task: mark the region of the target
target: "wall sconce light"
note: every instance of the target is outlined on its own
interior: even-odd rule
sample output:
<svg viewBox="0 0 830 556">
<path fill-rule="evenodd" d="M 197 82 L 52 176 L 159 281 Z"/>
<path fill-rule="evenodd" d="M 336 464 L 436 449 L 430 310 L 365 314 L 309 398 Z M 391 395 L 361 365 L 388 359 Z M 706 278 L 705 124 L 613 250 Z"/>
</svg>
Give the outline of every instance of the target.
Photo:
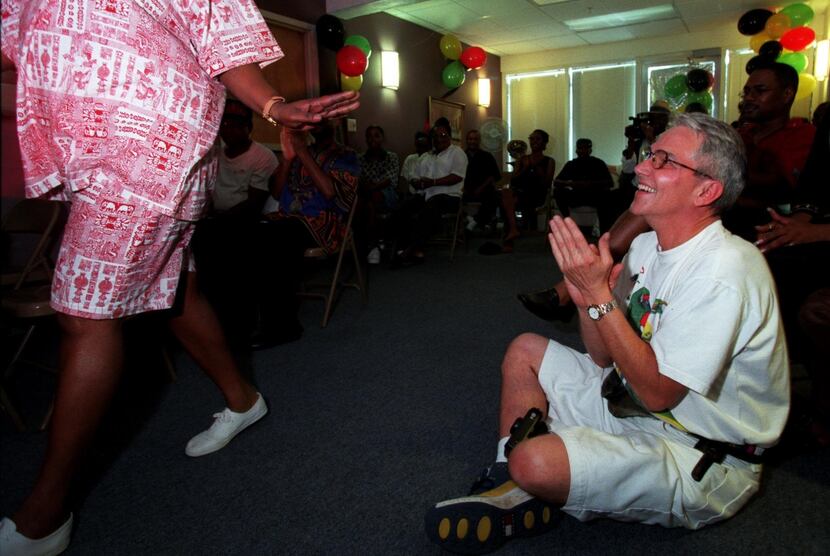
<svg viewBox="0 0 830 556">
<path fill-rule="evenodd" d="M 825 39 L 818 42 L 816 46 L 815 63 L 815 77 L 819 82 L 828 78 L 828 65 L 830 65 L 830 39 Z"/>
<path fill-rule="evenodd" d="M 485 107 L 489 107 L 491 98 L 490 79 L 488 78 L 478 78 L 478 105 Z"/>
<path fill-rule="evenodd" d="M 382 87 L 397 90 L 399 86 L 399 61 L 398 52 L 394 51 L 381 51 L 381 58 Z"/>
</svg>

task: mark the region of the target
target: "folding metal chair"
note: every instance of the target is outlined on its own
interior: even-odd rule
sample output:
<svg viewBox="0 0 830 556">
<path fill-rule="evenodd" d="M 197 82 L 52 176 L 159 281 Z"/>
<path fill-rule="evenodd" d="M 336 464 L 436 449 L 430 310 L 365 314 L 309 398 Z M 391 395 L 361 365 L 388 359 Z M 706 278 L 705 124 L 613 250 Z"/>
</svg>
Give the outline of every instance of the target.
<svg viewBox="0 0 830 556">
<path fill-rule="evenodd" d="M 334 306 L 343 288 L 350 288 L 357 289 L 361 294 L 363 303 L 367 303 L 367 294 L 365 281 L 354 239 L 352 225 L 359 197 L 355 195 L 346 224 L 344 236 L 337 254 L 328 255 L 323 248 L 317 247 L 306 249 L 303 257 L 307 260 L 326 260 L 336 255 L 337 259 L 335 269 L 330 283 L 320 284 L 302 284 L 302 290 L 297 294 L 301 297 L 322 299 L 325 303 L 325 308 L 322 320 L 321 326 L 326 327 L 328 323 Z M 352 281 L 342 280 L 341 275 L 343 268 L 343 262 L 347 251 L 351 251 L 353 261 L 356 280 Z M 326 288 L 329 293 L 318 293 L 308 290 Z"/>
<path fill-rule="evenodd" d="M 25 429 L 25 424 L 10 398 L 4 386 L 8 381 L 16 364 L 23 361 L 22 356 L 37 326 L 43 318 L 53 315 L 54 311 L 49 304 L 53 265 L 49 257 L 49 251 L 60 231 L 58 225 L 62 208 L 60 202 L 35 199 L 27 199 L 17 202 L 3 222 L 2 229 L 4 241 L 9 240 L 9 250 L 14 251 L 15 246 L 25 241 L 34 239 L 35 243 L 24 265 L 18 270 L 3 270 L 3 284 L 13 284 L 11 289 L 2 293 L 2 310 L 12 318 L 25 324 L 25 331 L 0 379 L 0 404 L 20 431 Z M 49 420 L 51 409 L 41 424 L 41 430 Z M 32 364 L 54 370 L 42 364 L 30 362 Z"/>
</svg>

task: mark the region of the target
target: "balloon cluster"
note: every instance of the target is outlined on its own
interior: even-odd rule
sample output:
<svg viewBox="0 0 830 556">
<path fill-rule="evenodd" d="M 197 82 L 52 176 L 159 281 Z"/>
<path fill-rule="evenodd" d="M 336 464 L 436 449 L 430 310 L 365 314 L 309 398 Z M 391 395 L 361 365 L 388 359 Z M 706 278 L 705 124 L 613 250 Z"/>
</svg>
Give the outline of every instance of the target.
<svg viewBox="0 0 830 556">
<path fill-rule="evenodd" d="M 458 38 L 452 35 L 446 34 L 440 40 L 439 47 L 442 53 L 450 62 L 442 72 L 442 80 L 444 85 L 451 90 L 461 86 L 465 80 L 465 74 L 468 69 L 476 69 L 484 65 L 486 61 L 486 52 L 481 48 L 476 46 L 472 46 L 462 50 L 461 44 Z"/>
<path fill-rule="evenodd" d="M 337 51 L 336 58 L 336 63 L 340 73 L 341 90 L 358 91 L 363 83 L 363 74 L 367 68 L 372 51 L 369 41 L 361 35 L 352 35 L 344 38 L 345 32 L 341 21 L 335 16 L 325 14 L 318 19 L 316 27 L 318 42 L 328 49 Z"/>
<path fill-rule="evenodd" d="M 705 109 L 706 113 L 711 114 L 714 102 L 711 90 L 714 84 L 714 76 L 707 70 L 700 68 L 692 68 L 688 72 L 677 74 L 666 81 L 664 88 L 665 98 L 673 109 L 687 108 L 691 105 L 696 104 Z"/>
<path fill-rule="evenodd" d="M 813 43 L 816 36 L 814 30 L 807 26 L 813 18 L 814 12 L 808 5 L 801 3 L 793 3 L 774 13 L 766 9 L 753 9 L 742 15 L 737 24 L 738 30 L 741 34 L 750 36 L 750 46 L 758 55 L 750 59 L 746 65 L 746 73 L 750 73 L 765 62 L 775 61 L 792 66 L 799 73 L 799 81 L 795 99 L 805 98 L 810 95 L 816 87 L 816 80 L 813 75 L 805 72 L 808 64 L 807 56 L 802 51 Z"/>
</svg>

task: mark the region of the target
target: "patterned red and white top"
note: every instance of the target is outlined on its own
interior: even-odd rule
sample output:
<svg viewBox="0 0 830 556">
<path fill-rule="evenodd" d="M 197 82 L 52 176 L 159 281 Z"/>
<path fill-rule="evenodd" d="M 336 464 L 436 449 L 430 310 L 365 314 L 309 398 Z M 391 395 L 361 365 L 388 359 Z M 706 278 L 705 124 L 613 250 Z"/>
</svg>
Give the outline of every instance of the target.
<svg viewBox="0 0 830 556">
<path fill-rule="evenodd" d="M 249 63 L 267 64 L 284 56 L 252 0 L 2 0 L 2 50 L 18 67 L 17 118 L 27 196 L 68 199 L 71 191 L 78 191 L 97 183 L 119 184 L 123 197 L 175 218 L 193 220 L 201 216 L 215 173 L 215 157 L 208 156 L 214 143 L 224 105 L 224 87 L 215 77 L 232 68 Z"/>
</svg>

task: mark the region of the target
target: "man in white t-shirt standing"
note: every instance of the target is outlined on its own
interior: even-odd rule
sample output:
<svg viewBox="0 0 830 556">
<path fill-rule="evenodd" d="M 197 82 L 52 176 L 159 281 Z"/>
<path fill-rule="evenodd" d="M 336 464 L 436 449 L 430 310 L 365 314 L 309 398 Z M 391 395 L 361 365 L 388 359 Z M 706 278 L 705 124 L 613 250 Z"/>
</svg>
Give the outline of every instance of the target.
<svg viewBox="0 0 830 556">
<path fill-rule="evenodd" d="M 595 246 L 588 243 L 572 220 L 555 217 L 551 222 L 551 247 L 579 313 L 580 330 L 587 354 L 534 334 L 520 335 L 509 347 L 503 362 L 499 446 L 496 463 L 487 469 L 468 497 L 438 503 L 426 515 L 427 535 L 445 548 L 471 553 L 488 551 L 509 539 L 543 532 L 553 524 L 553 507 L 582 520 L 604 517 L 620 520 L 696 529 L 731 517 L 760 489 L 761 453 L 778 442 L 789 411 L 789 366 L 774 284 L 760 250 L 724 229 L 719 215 L 736 200 L 744 184 L 746 162 L 741 138 L 728 125 L 701 114 L 685 114 L 651 146 L 651 157 L 637 165 L 638 188 L 630 212 L 643 216 L 653 230 L 636 238 L 622 263 L 614 265 L 607 232 Z"/>
</svg>

